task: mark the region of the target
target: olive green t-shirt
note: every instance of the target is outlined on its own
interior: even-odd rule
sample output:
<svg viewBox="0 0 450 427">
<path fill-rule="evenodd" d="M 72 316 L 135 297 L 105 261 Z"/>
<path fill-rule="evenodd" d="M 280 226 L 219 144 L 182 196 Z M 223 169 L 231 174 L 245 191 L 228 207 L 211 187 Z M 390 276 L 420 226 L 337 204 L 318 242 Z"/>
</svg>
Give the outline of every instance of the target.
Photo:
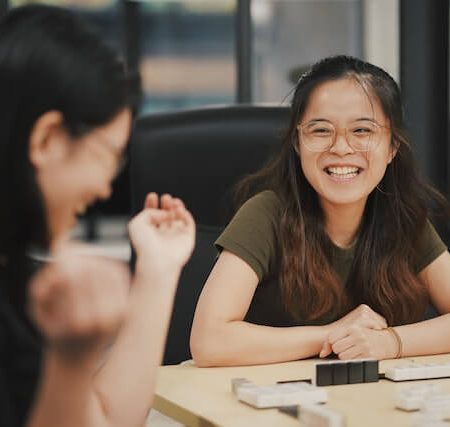
<svg viewBox="0 0 450 427">
<path fill-rule="evenodd" d="M 281 297 L 278 274 L 278 267 L 279 255 L 277 237 L 278 224 L 281 214 L 281 204 L 275 193 L 271 191 L 264 191 L 249 199 L 240 209 L 215 243 L 219 251 L 225 249 L 236 255 L 248 264 L 255 272 L 259 280 L 254 296 L 245 319 L 252 323 L 281 327 L 300 325 L 324 323 L 326 321 L 304 322 L 295 319 L 284 308 Z M 428 220 L 426 226 L 418 242 L 416 261 L 413 269 L 418 273 L 445 251 L 446 247 Z M 333 244 L 331 264 L 339 276 L 341 283 L 346 283 L 349 276 L 352 263 L 354 256 L 355 246 L 345 250 Z M 330 321 L 335 319 L 326 319 Z"/>
</svg>

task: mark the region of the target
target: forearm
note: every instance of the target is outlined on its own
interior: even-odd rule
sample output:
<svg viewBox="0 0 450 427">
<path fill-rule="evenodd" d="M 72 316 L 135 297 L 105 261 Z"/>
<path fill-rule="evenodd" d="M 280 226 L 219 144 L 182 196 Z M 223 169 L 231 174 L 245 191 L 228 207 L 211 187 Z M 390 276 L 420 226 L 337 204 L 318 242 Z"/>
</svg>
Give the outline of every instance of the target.
<svg viewBox="0 0 450 427">
<path fill-rule="evenodd" d="M 152 404 L 157 368 L 161 363 L 167 330 L 172 308 L 174 295 L 180 271 L 176 270 L 165 274 L 154 274 L 139 268 L 136 274 L 132 289 L 130 314 L 127 321 L 120 332 L 105 364 L 96 377 L 96 391 L 101 397 L 106 406 L 106 412 L 112 426 L 141 426 Z"/>
<path fill-rule="evenodd" d="M 327 326 L 273 327 L 257 325 L 242 321 L 233 321 L 225 324 L 215 331 L 211 329 L 207 332 L 200 332 L 202 336 L 198 335 L 191 338 L 191 350 L 196 363 L 199 367 L 248 365 L 274 363 L 301 359 L 317 355 L 321 348 L 329 332 Z"/>
<path fill-rule="evenodd" d="M 101 403 L 93 392 L 92 383 L 92 373 L 97 359 L 80 362 L 76 361 L 66 360 L 53 351 L 48 351 L 45 356 L 42 375 L 36 398 L 26 427 L 101 427 L 107 425 L 103 412 Z"/>
<path fill-rule="evenodd" d="M 402 341 L 402 357 L 437 354 L 450 352 L 450 314 L 446 314 L 435 318 L 413 324 L 395 327 Z"/>
</svg>

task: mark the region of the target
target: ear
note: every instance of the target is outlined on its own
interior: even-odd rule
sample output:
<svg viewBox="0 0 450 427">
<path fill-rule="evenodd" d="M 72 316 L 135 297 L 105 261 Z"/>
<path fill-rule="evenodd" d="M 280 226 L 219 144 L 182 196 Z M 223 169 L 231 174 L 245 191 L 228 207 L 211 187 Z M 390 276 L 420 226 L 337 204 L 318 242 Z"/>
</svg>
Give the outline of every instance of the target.
<svg viewBox="0 0 450 427">
<path fill-rule="evenodd" d="M 399 146 L 399 144 L 396 140 L 392 140 L 394 141 L 392 142 L 389 156 L 388 160 L 388 164 L 390 164 L 397 154 Z"/>
<path fill-rule="evenodd" d="M 49 111 L 40 116 L 35 122 L 31 131 L 29 139 L 29 158 L 32 165 L 38 170 L 56 158 L 60 158 L 66 149 L 67 132 L 64 128 L 64 119 L 62 113 L 58 111 Z"/>
</svg>

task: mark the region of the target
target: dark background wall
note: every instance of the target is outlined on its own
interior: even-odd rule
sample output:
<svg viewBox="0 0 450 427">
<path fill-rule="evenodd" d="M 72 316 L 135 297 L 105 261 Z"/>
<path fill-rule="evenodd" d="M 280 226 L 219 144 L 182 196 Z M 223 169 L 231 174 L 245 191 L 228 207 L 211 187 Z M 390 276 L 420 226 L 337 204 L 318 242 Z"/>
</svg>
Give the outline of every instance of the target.
<svg viewBox="0 0 450 427">
<path fill-rule="evenodd" d="M 449 65 L 449 0 L 400 0 L 400 81 L 404 100 L 407 123 L 412 141 L 415 148 L 420 167 L 424 175 L 448 197 L 450 188 L 449 175 Z M 443 224 L 442 232 L 448 245 L 450 241 L 448 224 Z"/>
</svg>

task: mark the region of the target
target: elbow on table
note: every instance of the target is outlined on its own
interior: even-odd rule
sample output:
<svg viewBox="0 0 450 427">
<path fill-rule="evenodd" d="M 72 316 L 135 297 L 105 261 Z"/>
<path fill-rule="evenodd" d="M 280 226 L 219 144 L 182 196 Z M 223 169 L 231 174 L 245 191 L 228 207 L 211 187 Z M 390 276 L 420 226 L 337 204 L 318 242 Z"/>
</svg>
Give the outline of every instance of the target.
<svg viewBox="0 0 450 427">
<path fill-rule="evenodd" d="M 214 365 L 211 363 L 210 356 L 207 348 L 207 344 L 203 342 L 204 341 L 199 339 L 191 334 L 190 343 L 190 349 L 193 361 L 197 367 L 210 367 Z"/>
<path fill-rule="evenodd" d="M 206 367 L 212 367 L 221 365 L 220 360 L 218 360 L 217 355 L 220 354 L 220 349 L 217 349 L 213 339 L 208 338 L 205 334 L 200 333 L 193 330 L 191 334 L 190 341 L 190 348 L 191 354 L 196 366 L 201 368 Z"/>
</svg>

